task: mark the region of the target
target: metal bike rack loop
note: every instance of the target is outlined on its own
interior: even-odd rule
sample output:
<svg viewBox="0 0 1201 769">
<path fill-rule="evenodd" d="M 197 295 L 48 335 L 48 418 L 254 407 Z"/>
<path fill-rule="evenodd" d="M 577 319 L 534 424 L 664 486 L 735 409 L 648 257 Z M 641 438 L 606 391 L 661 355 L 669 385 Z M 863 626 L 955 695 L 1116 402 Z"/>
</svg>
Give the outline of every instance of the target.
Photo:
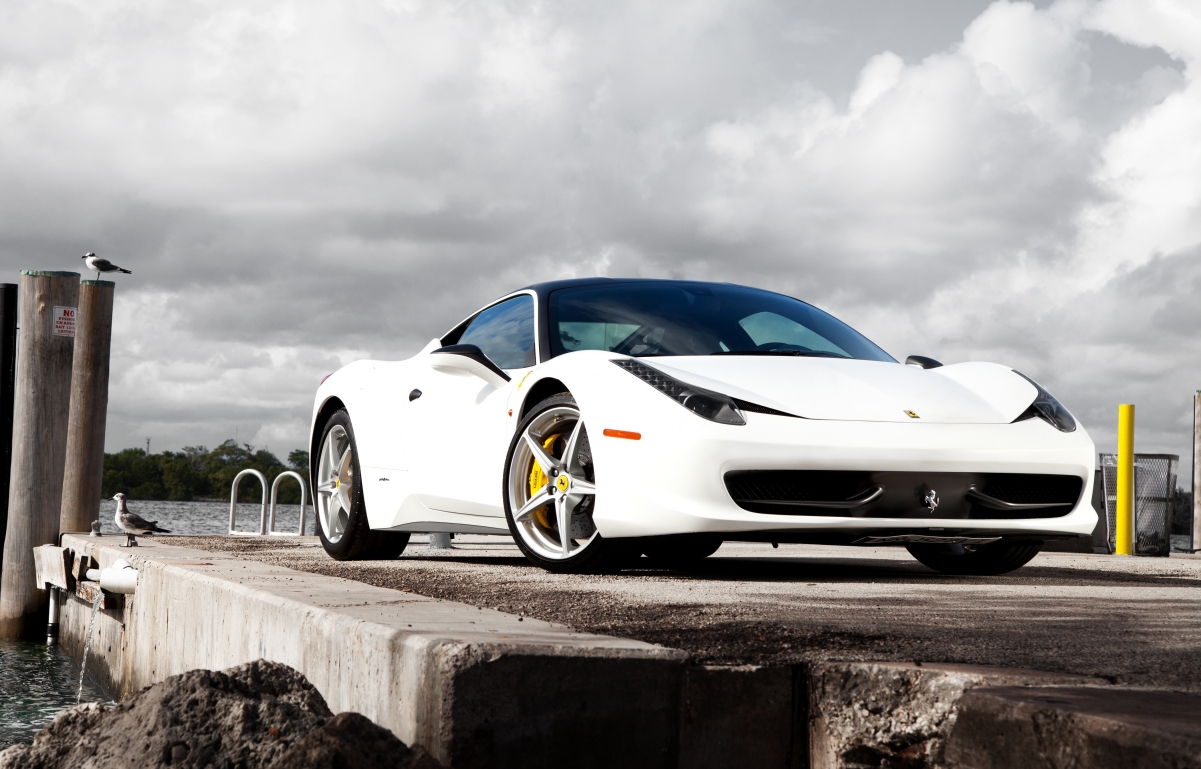
<svg viewBox="0 0 1201 769">
<path fill-rule="evenodd" d="M 304 536 L 305 532 L 307 495 L 305 481 L 301 475 L 293 471 L 284 471 L 275 478 L 271 486 L 269 515 L 268 516 L 268 528 L 263 532 L 275 536 Z M 275 531 L 275 518 L 279 483 L 287 477 L 294 478 L 300 486 L 301 495 L 300 508 L 300 523 L 296 534 Z"/>
<path fill-rule="evenodd" d="M 243 477 L 250 475 L 254 476 L 260 481 L 262 488 L 262 498 L 260 520 L 260 530 L 257 535 L 265 535 L 267 531 L 268 485 L 263 473 L 255 469 L 245 469 L 237 474 L 232 483 L 228 535 L 255 535 L 257 532 L 244 532 L 235 530 L 236 509 L 239 485 Z"/>
</svg>

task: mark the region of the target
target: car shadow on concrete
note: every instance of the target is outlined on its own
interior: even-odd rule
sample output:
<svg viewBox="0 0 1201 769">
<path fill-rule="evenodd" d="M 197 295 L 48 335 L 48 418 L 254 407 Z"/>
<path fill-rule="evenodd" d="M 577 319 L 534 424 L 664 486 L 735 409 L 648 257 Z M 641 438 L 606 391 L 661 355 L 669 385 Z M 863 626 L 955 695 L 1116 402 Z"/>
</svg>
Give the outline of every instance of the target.
<svg viewBox="0 0 1201 769">
<path fill-rule="evenodd" d="M 934 571 L 915 561 L 874 558 L 832 558 L 816 557 L 792 558 L 714 557 L 683 569 L 632 568 L 622 572 L 688 579 L 751 581 L 894 582 L 935 584 L 1036 584 L 1073 586 L 1154 585 L 1169 587 L 1201 587 L 1201 581 L 1185 576 L 1095 568 L 1028 565 L 1007 574 L 988 576 L 945 575 Z"/>
</svg>

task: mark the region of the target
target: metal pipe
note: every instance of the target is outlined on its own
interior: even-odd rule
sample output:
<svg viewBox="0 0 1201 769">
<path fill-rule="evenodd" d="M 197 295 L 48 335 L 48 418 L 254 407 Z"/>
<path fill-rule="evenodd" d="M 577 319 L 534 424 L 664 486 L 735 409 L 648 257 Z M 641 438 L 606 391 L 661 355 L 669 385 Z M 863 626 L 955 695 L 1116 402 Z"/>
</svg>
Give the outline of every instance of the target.
<svg viewBox="0 0 1201 769">
<path fill-rule="evenodd" d="M 1201 499 L 1198 495 L 1198 491 L 1201 490 L 1201 389 L 1194 394 L 1194 431 L 1193 454 L 1192 483 L 1192 501 L 1193 507 L 1190 549 L 1196 553 L 1201 547 Z"/>
<path fill-rule="evenodd" d="M 303 536 L 305 528 L 305 516 L 307 501 L 305 480 L 295 471 L 283 471 L 272 481 L 270 496 L 270 505 L 268 519 L 268 531 L 269 535 L 292 536 L 283 532 L 275 533 L 275 516 L 279 484 L 285 478 L 290 477 L 295 479 L 300 484 L 301 498 L 300 524 L 296 536 Z"/>
<path fill-rule="evenodd" d="M 1119 405 L 1116 499 L 1115 543 L 1115 555 L 1133 555 L 1134 535 L 1133 515 L 1134 499 L 1134 441 L 1135 407 L 1131 404 Z"/>
<path fill-rule="evenodd" d="M 232 483 L 228 533 L 231 535 L 251 533 L 253 532 L 240 532 L 235 529 L 237 500 L 239 486 L 242 478 L 249 475 L 256 477 L 260 481 L 262 488 L 262 498 L 260 520 L 260 535 L 266 534 L 267 528 L 267 502 L 268 486 L 265 476 L 256 469 L 249 468 L 241 471 L 235 477 Z"/>
<path fill-rule="evenodd" d="M 59 588 L 50 585 L 49 592 L 49 615 L 46 633 L 48 642 L 55 640 L 59 634 L 60 610 L 60 601 Z"/>
</svg>

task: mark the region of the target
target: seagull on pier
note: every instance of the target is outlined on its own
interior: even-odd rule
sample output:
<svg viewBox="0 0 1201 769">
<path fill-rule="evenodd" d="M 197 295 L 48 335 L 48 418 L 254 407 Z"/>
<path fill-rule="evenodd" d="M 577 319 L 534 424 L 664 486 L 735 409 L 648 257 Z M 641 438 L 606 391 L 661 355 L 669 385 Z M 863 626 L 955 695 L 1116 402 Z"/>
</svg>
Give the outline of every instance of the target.
<svg viewBox="0 0 1201 769">
<path fill-rule="evenodd" d="M 132 275 L 132 271 L 125 269 L 113 264 L 106 259 L 98 257 L 93 252 L 89 252 L 82 256 L 85 261 L 87 268 L 96 271 L 98 280 L 101 273 L 107 273 L 118 272 Z"/>
<path fill-rule="evenodd" d="M 126 494 L 118 492 L 113 498 L 117 503 L 114 520 L 118 528 L 127 534 L 127 541 L 124 547 L 134 547 L 138 545 L 135 535 L 146 535 L 154 533 L 170 533 L 169 530 L 158 527 L 157 522 L 150 522 L 131 512 L 127 509 Z"/>
</svg>

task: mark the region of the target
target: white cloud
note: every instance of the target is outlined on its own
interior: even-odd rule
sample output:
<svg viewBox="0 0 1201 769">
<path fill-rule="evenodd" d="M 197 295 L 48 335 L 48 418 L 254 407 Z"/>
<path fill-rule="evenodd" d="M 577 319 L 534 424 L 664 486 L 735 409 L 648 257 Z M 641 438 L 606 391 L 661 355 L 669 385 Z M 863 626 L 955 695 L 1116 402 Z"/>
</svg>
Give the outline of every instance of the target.
<svg viewBox="0 0 1201 769">
<path fill-rule="evenodd" d="M 1063 0 L 1044 8 L 1002 0 L 984 8 L 954 36 L 912 54 L 938 19 L 913 18 L 911 28 L 870 32 L 885 43 L 846 66 L 833 63 L 867 22 L 833 8 L 768 0 L 605 4 L 361 2 L 171 4 L 49 1 L 5 4 L 0 19 L 0 257 L 9 268 L 71 266 L 89 249 L 136 269 L 118 288 L 109 448 L 138 444 L 149 434 L 160 448 L 215 442 L 234 434 L 280 451 L 303 445 L 312 388 L 334 366 L 358 356 L 403 357 L 493 295 L 542 279 L 585 274 L 680 276 L 738 281 L 787 290 L 837 312 L 898 355 L 999 360 L 1046 381 L 1106 446 L 1118 401 L 1140 404 L 1140 450 L 1188 451 L 1186 413 L 1201 370 L 1195 297 L 1201 288 L 1201 93 L 1197 66 L 1201 20 L 1193 3 Z M 846 80 L 846 94 L 821 84 Z"/>
</svg>

